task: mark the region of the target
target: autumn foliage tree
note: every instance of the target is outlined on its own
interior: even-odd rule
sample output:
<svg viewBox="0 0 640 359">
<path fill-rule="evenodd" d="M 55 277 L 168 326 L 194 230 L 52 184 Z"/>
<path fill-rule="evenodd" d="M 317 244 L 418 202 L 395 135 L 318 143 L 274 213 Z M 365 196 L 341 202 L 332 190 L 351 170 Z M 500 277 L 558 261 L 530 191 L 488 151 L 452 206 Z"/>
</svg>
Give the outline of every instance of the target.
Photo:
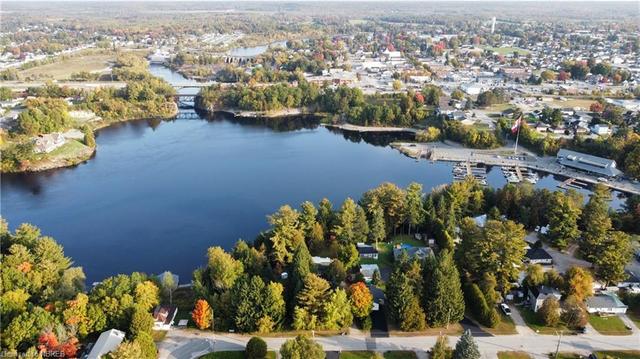
<svg viewBox="0 0 640 359">
<path fill-rule="evenodd" d="M 192 318 L 198 328 L 202 330 L 212 327 L 212 310 L 207 301 L 200 298 L 196 303 L 195 307 L 192 313 Z"/>
<path fill-rule="evenodd" d="M 353 284 L 349 287 L 350 301 L 352 306 L 352 311 L 355 317 L 359 318 L 363 318 L 367 317 L 370 313 L 373 307 L 373 297 L 368 287 L 362 282 L 358 282 Z"/>
<path fill-rule="evenodd" d="M 77 346 L 79 342 L 75 336 L 70 336 L 60 343 L 56 334 L 53 331 L 49 330 L 41 334 L 38 340 L 38 350 L 42 356 L 42 357 L 75 358 L 77 353 Z"/>
</svg>

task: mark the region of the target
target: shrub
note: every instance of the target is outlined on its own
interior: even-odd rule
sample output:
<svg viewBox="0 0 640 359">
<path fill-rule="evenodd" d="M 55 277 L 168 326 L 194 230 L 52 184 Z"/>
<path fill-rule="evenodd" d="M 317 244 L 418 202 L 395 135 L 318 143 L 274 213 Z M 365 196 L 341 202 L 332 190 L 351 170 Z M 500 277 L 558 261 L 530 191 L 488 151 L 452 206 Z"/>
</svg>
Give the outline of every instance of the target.
<svg viewBox="0 0 640 359">
<path fill-rule="evenodd" d="M 267 352 L 267 344 L 262 338 L 258 337 L 252 337 L 248 342 L 245 349 L 245 359 L 262 359 L 266 358 Z"/>
</svg>

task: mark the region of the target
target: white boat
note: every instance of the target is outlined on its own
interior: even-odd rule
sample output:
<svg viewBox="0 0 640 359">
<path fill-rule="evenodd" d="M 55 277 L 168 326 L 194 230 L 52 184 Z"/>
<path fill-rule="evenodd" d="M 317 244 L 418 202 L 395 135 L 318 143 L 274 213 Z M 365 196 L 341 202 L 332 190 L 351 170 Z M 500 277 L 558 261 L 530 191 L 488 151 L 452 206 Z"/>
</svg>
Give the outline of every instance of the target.
<svg viewBox="0 0 640 359">
<path fill-rule="evenodd" d="M 519 183 L 520 181 L 520 179 L 515 174 L 511 174 L 506 178 L 508 183 Z"/>
</svg>

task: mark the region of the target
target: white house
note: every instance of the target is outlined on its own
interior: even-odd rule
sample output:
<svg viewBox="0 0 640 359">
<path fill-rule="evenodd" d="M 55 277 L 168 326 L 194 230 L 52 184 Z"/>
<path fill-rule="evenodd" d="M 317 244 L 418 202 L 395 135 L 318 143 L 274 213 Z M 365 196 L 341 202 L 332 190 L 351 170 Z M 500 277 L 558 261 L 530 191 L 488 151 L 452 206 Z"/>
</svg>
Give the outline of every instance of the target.
<svg viewBox="0 0 640 359">
<path fill-rule="evenodd" d="M 547 286 L 542 285 L 534 288 L 529 288 L 529 293 L 528 295 L 531 308 L 534 312 L 537 312 L 547 298 L 554 298 L 559 301 L 561 298 L 561 293 L 557 289 Z"/>
<path fill-rule="evenodd" d="M 317 266 L 328 266 L 330 265 L 332 261 L 331 258 L 325 257 L 313 256 L 312 259 L 312 263 Z"/>
<path fill-rule="evenodd" d="M 66 140 L 62 134 L 58 133 L 53 133 L 51 134 L 45 134 L 37 136 L 34 140 L 34 152 L 39 153 L 49 153 L 65 144 Z"/>
<path fill-rule="evenodd" d="M 156 307 L 153 312 L 154 324 L 153 330 L 169 330 L 173 324 L 175 318 L 177 314 L 177 306 L 173 305 L 162 305 Z"/>
<path fill-rule="evenodd" d="M 622 314 L 626 313 L 628 307 L 623 303 L 621 301 L 616 294 L 608 292 L 601 292 L 601 293 L 586 299 L 587 310 L 589 313 L 612 314 Z"/>
<path fill-rule="evenodd" d="M 612 133 L 611 129 L 608 125 L 596 124 L 591 129 L 594 134 L 602 136 L 603 135 L 608 135 Z"/>
<path fill-rule="evenodd" d="M 100 359 L 104 355 L 108 353 L 113 351 L 121 344 L 125 337 L 125 333 L 119 330 L 115 329 L 111 329 L 100 334 L 98 339 L 94 345 L 92 346 L 91 350 L 86 358 L 89 359 Z"/>
</svg>

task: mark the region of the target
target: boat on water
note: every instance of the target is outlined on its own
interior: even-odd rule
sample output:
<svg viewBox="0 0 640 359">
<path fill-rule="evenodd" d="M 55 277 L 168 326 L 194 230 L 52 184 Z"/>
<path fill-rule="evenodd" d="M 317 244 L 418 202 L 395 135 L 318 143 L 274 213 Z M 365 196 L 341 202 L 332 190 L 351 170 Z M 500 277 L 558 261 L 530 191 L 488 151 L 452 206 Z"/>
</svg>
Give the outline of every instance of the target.
<svg viewBox="0 0 640 359">
<path fill-rule="evenodd" d="M 507 176 L 506 177 L 508 183 L 520 183 L 520 180 L 515 173 L 512 173 Z"/>
</svg>

